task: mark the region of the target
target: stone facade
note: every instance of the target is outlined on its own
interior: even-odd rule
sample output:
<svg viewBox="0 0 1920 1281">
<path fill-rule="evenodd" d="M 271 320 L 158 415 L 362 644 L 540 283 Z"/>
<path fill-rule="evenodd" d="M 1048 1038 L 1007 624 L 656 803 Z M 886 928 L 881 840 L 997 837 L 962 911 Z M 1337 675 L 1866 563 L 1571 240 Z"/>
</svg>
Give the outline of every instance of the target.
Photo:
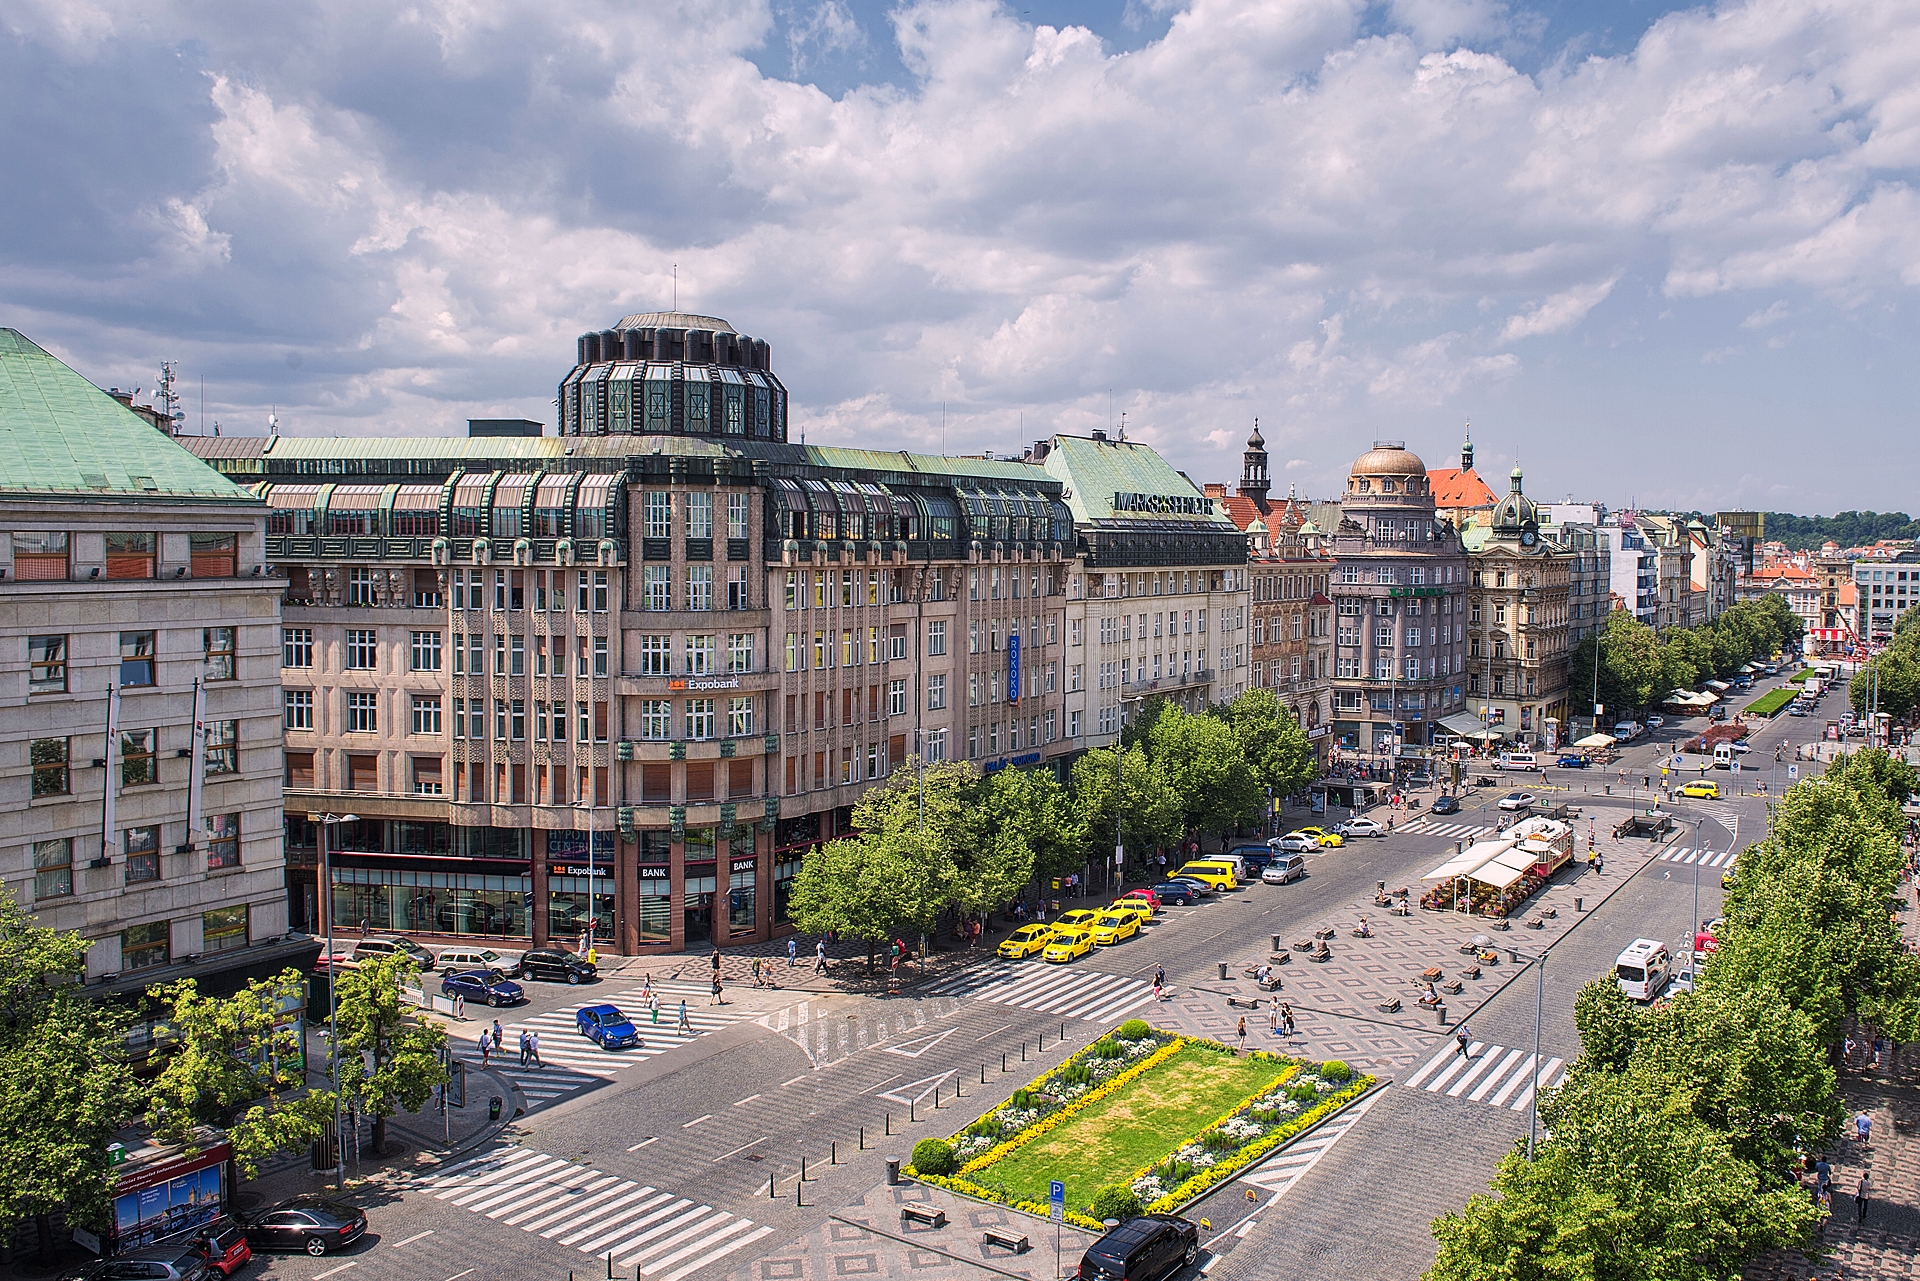
<svg viewBox="0 0 1920 1281">
<path fill-rule="evenodd" d="M 1468 530 L 1468 702 L 1480 722 L 1520 746 L 1556 747 L 1563 741 L 1568 711 L 1571 551 L 1543 533 L 1537 507 L 1524 493 L 1518 467 L 1511 473 L 1509 494 L 1494 507 L 1487 525 Z"/>
</svg>

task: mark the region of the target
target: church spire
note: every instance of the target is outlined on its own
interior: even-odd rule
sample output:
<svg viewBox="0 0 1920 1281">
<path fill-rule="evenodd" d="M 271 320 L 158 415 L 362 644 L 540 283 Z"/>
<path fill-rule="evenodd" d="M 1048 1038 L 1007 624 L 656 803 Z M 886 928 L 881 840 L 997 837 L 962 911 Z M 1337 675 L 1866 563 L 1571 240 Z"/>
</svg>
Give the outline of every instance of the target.
<svg viewBox="0 0 1920 1281">
<path fill-rule="evenodd" d="M 1243 455 L 1243 470 L 1237 492 L 1263 506 L 1266 502 L 1270 488 L 1268 456 L 1256 418 Z"/>
<path fill-rule="evenodd" d="M 1465 435 L 1461 451 L 1461 466 L 1463 471 L 1472 471 L 1474 464 L 1474 449 L 1470 436 L 1470 420 L 1466 422 Z"/>
</svg>

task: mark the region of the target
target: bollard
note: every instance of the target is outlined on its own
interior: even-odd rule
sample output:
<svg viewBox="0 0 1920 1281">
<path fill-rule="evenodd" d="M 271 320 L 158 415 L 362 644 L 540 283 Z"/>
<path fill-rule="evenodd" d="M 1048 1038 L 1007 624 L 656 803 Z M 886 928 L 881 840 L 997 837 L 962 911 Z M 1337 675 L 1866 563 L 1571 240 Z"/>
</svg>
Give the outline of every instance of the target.
<svg viewBox="0 0 1920 1281">
<path fill-rule="evenodd" d="M 1021 1056 L 1022 1062 L 1027 1062 L 1026 1043 L 1023 1039 L 1021 1050 Z"/>
<path fill-rule="evenodd" d="M 1228 962 L 1217 962 L 1219 979 L 1225 982 L 1228 978 Z"/>
<path fill-rule="evenodd" d="M 1064 1041 L 1066 1034 L 1064 1021 L 1060 1029 L 1060 1040 Z"/>
<path fill-rule="evenodd" d="M 1044 1053 L 1044 1032 L 1040 1032 L 1038 1035 L 1038 1051 Z"/>
<path fill-rule="evenodd" d="M 985 1071 L 984 1061 L 980 1067 L 980 1084 L 984 1085 L 985 1081 L 984 1071 Z"/>
<path fill-rule="evenodd" d="M 916 1111 L 914 1102 L 909 1101 L 909 1119 L 910 1123 L 917 1123 Z"/>
<path fill-rule="evenodd" d="M 1584 910 L 1584 898 L 1576 897 L 1574 906 L 1576 912 L 1580 912 Z"/>
<path fill-rule="evenodd" d="M 614 1275 L 613 1268 L 613 1258 L 612 1251 L 609 1251 L 606 1257 L 607 1273 L 607 1278 L 611 1281 Z"/>
<path fill-rule="evenodd" d="M 1003 1052 L 1002 1057 L 1002 1062 L 1001 1071 L 1004 1075 L 1008 1070 L 1007 1057 L 1006 1052 Z"/>
<path fill-rule="evenodd" d="M 885 1132 L 889 1137 L 891 1134 L 891 1116 L 890 1111 L 885 1114 Z"/>
<path fill-rule="evenodd" d="M 936 1084 L 933 1094 L 933 1101 L 935 1109 L 938 1110 L 940 1106 L 940 1093 L 939 1086 Z"/>
<path fill-rule="evenodd" d="M 769 1190 L 769 1199 L 777 1199 L 776 1189 L 777 1183 L 777 1176 L 770 1175 Z"/>
<path fill-rule="evenodd" d="M 1443 1027 L 1447 1026 L 1448 1022 L 1448 1013 L 1445 1004 L 1441 1003 L 1436 1008 L 1439 1025 Z"/>
<path fill-rule="evenodd" d="M 837 1165 L 837 1142 L 830 1142 L 830 1164 Z"/>
<path fill-rule="evenodd" d="M 859 1150 L 864 1152 L 864 1125 L 859 1128 Z"/>
<path fill-rule="evenodd" d="M 808 1177 L 806 1172 L 807 1160 L 803 1154 L 800 1159 L 800 1182 L 806 1182 Z"/>
<path fill-rule="evenodd" d="M 1274 933 L 1271 937 L 1272 951 L 1278 953 L 1281 949 L 1281 935 Z"/>
<path fill-rule="evenodd" d="M 900 1182 L 900 1171 L 901 1163 L 900 1159 L 888 1159 L 886 1163 L 887 1169 L 887 1176 L 886 1181 L 889 1186 L 898 1186 Z"/>
</svg>

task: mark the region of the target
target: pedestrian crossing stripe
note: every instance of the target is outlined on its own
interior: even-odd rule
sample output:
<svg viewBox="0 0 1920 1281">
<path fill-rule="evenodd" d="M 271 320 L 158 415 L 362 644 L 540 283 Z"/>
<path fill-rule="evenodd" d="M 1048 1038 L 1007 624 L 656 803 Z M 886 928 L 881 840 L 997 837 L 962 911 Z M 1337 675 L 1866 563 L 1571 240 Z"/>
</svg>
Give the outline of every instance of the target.
<svg viewBox="0 0 1920 1281">
<path fill-rule="evenodd" d="M 514 1147 L 474 1158 L 420 1180 L 418 1186 L 438 1199 L 598 1258 L 612 1256 L 615 1267 L 632 1268 L 655 1281 L 677 1281 L 756 1242 L 771 1233 L 773 1228 L 628 1179 L 621 1179 L 530 1148 Z"/>
<path fill-rule="evenodd" d="M 1371 1107 L 1378 1095 L 1371 1095 L 1344 1113 L 1333 1123 L 1321 1126 L 1306 1137 L 1284 1147 L 1256 1168 L 1242 1175 L 1240 1180 L 1270 1193 L 1276 1200 L 1301 1180 L 1338 1140 L 1360 1120 Z"/>
<path fill-rule="evenodd" d="M 933 994 L 963 996 L 1008 1006 L 1039 1011 L 1096 1022 L 1110 1021 L 1154 999 L 1151 985 L 1143 980 L 1034 962 L 992 963 L 935 985 L 930 990 Z"/>
<path fill-rule="evenodd" d="M 831 1015 L 808 1000 L 758 1017 L 756 1023 L 780 1034 L 803 1050 L 817 1067 L 873 1046 L 886 1046 L 892 1041 L 891 1052 L 917 1058 L 927 1045 L 927 1036 L 918 1030 L 927 1026 L 931 1018 L 944 1018 L 958 1010 L 957 1002 L 917 1001 L 912 1006 L 859 1018 Z"/>
<path fill-rule="evenodd" d="M 751 1016 L 731 1008 L 695 1003 L 712 999 L 710 987 L 655 983 L 650 991 L 660 998 L 659 1023 L 653 1023 L 645 1002 L 649 988 L 643 987 L 593 999 L 503 1026 L 500 1048 L 486 1064 L 478 1048 L 478 1032 L 470 1039 L 449 1037 L 454 1053 L 471 1067 L 489 1066 L 505 1073 L 518 1085 L 531 1111 L 687 1043 L 702 1035 Z M 580 1008 L 611 1003 L 627 1014 L 641 1035 L 641 1046 L 606 1052 L 579 1033 L 575 1015 Z M 519 1064 L 518 1036 L 523 1029 L 539 1035 L 538 1064 Z M 688 1031 L 679 1030 L 679 1004 L 685 1003 Z"/>
<path fill-rule="evenodd" d="M 1533 1101 L 1535 1062 L 1539 1062 L 1538 1085 L 1543 1092 L 1563 1082 L 1565 1062 L 1557 1057 L 1538 1060 L 1532 1052 L 1472 1041 L 1465 1056 L 1460 1054 L 1456 1043 L 1449 1043 L 1403 1084 L 1403 1088 L 1417 1089 L 1524 1113 Z"/>
<path fill-rule="evenodd" d="M 1459 838 L 1472 839 L 1496 830 L 1493 825 L 1486 825 L 1462 823 L 1441 823 L 1430 820 L 1421 820 L 1398 828 L 1401 833 L 1434 835 L 1446 838 Z"/>
<path fill-rule="evenodd" d="M 1709 868 L 1720 868 L 1728 865 L 1734 861 L 1735 851 L 1731 849 L 1716 851 L 1709 848 L 1678 847 L 1665 850 L 1658 856 L 1660 860 L 1684 864 L 1696 864 Z"/>
</svg>

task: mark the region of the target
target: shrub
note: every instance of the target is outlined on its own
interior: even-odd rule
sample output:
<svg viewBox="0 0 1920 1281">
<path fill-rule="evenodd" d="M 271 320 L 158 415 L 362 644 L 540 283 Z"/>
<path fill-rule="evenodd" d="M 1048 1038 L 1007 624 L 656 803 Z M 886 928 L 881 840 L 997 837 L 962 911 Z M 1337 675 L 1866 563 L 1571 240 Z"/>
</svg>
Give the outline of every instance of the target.
<svg viewBox="0 0 1920 1281">
<path fill-rule="evenodd" d="M 1287 1091 L 1287 1097 L 1291 1100 L 1298 1103 L 1308 1103 L 1317 1099 L 1318 1093 L 1315 1087 L 1309 1082 L 1300 1082 L 1290 1087 Z"/>
<path fill-rule="evenodd" d="M 918 1142 L 912 1150 L 911 1161 L 914 1171 L 941 1176 L 952 1174 L 955 1165 L 953 1147 L 943 1139 L 927 1138 Z"/>
<path fill-rule="evenodd" d="M 1089 1048 L 1090 1057 L 1103 1060 L 1110 1060 L 1125 1057 L 1126 1050 L 1111 1037 L 1104 1037 L 1094 1043 Z"/>
<path fill-rule="evenodd" d="M 1117 1030 L 1117 1036 L 1124 1040 L 1136 1041 L 1151 1035 L 1152 1029 L 1146 1021 L 1139 1019 L 1130 1019 L 1123 1023 Z"/>
<path fill-rule="evenodd" d="M 1350 1080 L 1353 1075 L 1352 1069 L 1345 1062 L 1338 1060 L 1331 1060 L 1321 1064 L 1317 1073 L 1325 1080 L 1336 1083 L 1344 1083 Z"/>
<path fill-rule="evenodd" d="M 1027 1088 L 1021 1088 L 1015 1090 L 1010 1099 L 1008 1106 L 1017 1109 L 1024 1110 L 1032 1107 L 1032 1094 Z"/>
<path fill-rule="evenodd" d="M 1219 1152 L 1232 1150 L 1240 1146 L 1240 1142 L 1230 1135 L 1217 1129 L 1204 1132 L 1198 1140 L 1201 1145 L 1211 1151 Z"/>
<path fill-rule="evenodd" d="M 1115 1184 L 1103 1187 L 1096 1193 L 1089 1208 L 1091 1217 L 1101 1220 L 1112 1219 L 1125 1221 L 1141 1214 L 1141 1204 L 1136 1194 L 1126 1184 Z"/>
<path fill-rule="evenodd" d="M 1090 1066 L 1084 1062 L 1073 1062 L 1065 1066 L 1059 1073 L 1059 1079 L 1064 1083 L 1081 1085 L 1090 1084 L 1092 1075 Z"/>
</svg>

